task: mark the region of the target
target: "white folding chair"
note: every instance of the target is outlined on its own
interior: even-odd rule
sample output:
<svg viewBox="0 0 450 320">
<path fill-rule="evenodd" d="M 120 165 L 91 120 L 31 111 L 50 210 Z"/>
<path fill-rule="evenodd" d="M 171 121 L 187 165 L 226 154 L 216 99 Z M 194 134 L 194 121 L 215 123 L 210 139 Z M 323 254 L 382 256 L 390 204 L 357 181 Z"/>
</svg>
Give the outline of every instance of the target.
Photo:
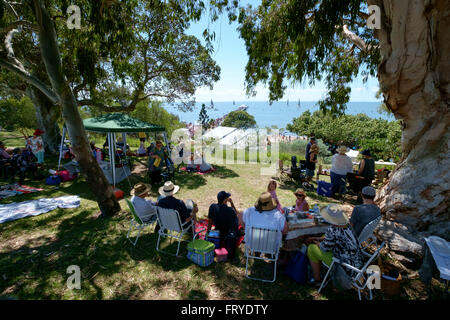
<svg viewBox="0 0 450 320">
<path fill-rule="evenodd" d="M 278 258 L 279 250 L 281 246 L 281 238 L 282 236 L 281 231 L 254 227 L 251 227 L 245 234 L 245 244 L 246 266 L 246 277 L 250 279 L 263 281 L 266 282 L 274 282 L 276 279 L 276 267 Z M 272 261 L 274 264 L 274 273 L 273 280 L 269 280 L 258 278 L 250 277 L 248 273 L 249 265 L 249 258 Z M 258 251 L 261 255 L 268 254 L 274 258 L 266 258 L 255 255 Z"/>
<path fill-rule="evenodd" d="M 167 237 L 174 238 L 178 240 L 178 244 L 177 251 L 175 256 L 179 257 L 178 256 L 180 245 L 183 240 L 183 237 L 192 227 L 193 233 L 195 232 L 193 219 L 189 220 L 182 224 L 179 214 L 177 210 L 161 208 L 162 207 L 157 207 L 157 216 L 158 222 L 160 226 L 158 238 L 157 245 L 156 247 L 157 251 L 167 253 L 173 255 L 172 253 L 161 251 L 159 247 L 161 237 Z M 193 238 L 195 238 L 195 234 Z"/>
<path fill-rule="evenodd" d="M 361 301 L 361 291 L 368 287 L 369 291 L 369 300 L 372 300 L 372 291 L 370 286 L 368 286 L 368 278 L 375 273 L 368 268 L 374 260 L 378 255 L 381 250 L 384 246 L 384 241 L 380 246 L 370 257 L 364 265 L 360 269 L 350 265 L 351 264 L 344 263 L 334 257 L 332 258 L 332 262 L 330 266 L 325 265 L 328 269 L 328 270 L 324 278 L 318 291 L 319 292 L 327 285 L 329 281 L 328 277 L 333 268 L 335 264 L 339 264 L 343 267 L 349 271 L 354 271 L 354 274 L 352 278 L 352 286 L 358 290 L 358 296 Z M 377 276 L 381 277 L 381 273 Z"/>
<path fill-rule="evenodd" d="M 374 231 L 378 225 L 381 219 L 381 215 L 380 217 L 376 218 L 367 224 L 363 229 L 360 234 L 358 238 L 358 242 L 360 243 L 361 252 L 366 256 L 369 257 L 372 255 L 366 251 L 372 244 L 376 244 L 377 239 L 376 238 L 374 234 Z"/>
<path fill-rule="evenodd" d="M 125 199 L 128 206 L 133 216 L 130 222 L 130 227 L 126 237 L 132 243 L 134 247 L 135 246 L 139 238 L 141 232 L 144 227 L 154 224 L 156 221 L 156 219 L 148 219 L 150 220 L 144 222 L 137 214 L 133 204 L 129 199 Z M 136 228 L 138 231 L 137 237 L 133 243 L 130 239 L 129 236 L 133 228 Z M 156 206 L 155 208 L 155 218 L 156 216 Z"/>
</svg>

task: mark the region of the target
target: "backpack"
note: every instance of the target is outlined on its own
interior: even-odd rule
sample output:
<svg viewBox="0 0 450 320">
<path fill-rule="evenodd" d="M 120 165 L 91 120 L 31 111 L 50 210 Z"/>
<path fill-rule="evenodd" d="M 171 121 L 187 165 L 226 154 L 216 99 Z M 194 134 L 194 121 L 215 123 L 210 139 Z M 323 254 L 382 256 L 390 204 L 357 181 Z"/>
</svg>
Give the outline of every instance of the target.
<svg viewBox="0 0 450 320">
<path fill-rule="evenodd" d="M 308 270 L 309 260 L 306 254 L 300 251 L 298 251 L 296 255 L 292 257 L 289 261 L 285 271 L 285 274 L 300 284 L 306 284 L 308 277 Z"/>
<path fill-rule="evenodd" d="M 59 185 L 61 183 L 61 179 L 60 176 L 51 176 L 47 177 L 45 181 L 46 185 Z"/>
<path fill-rule="evenodd" d="M 238 237 L 238 236 L 235 231 L 229 231 L 224 240 L 225 244 L 225 249 L 227 250 L 228 254 L 228 259 L 231 260 L 234 258 L 235 253 L 237 245 Z"/>
</svg>

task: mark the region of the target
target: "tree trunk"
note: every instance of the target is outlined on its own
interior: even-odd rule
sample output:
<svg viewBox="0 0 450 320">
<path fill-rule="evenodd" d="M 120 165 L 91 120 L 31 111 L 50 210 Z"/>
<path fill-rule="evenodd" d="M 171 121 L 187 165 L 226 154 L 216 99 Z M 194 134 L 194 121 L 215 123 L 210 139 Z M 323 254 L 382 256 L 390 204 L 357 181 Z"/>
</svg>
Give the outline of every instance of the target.
<svg viewBox="0 0 450 320">
<path fill-rule="evenodd" d="M 88 184 L 95 195 L 102 214 L 110 216 L 120 212 L 120 206 L 114 194 L 113 190 L 94 157 L 90 148 L 74 94 L 67 80 L 62 71 L 61 59 L 57 43 L 56 34 L 52 20 L 42 2 L 38 0 L 34 0 L 36 19 L 39 26 L 39 35 L 40 49 L 45 66 L 52 86 L 59 98 L 62 108 L 62 115 L 66 125 L 74 153 L 82 172 L 85 176 Z"/>
<path fill-rule="evenodd" d="M 43 140 L 46 152 L 53 154 L 58 154 L 60 145 L 61 136 L 59 127 L 57 122 L 58 122 L 61 116 L 60 106 L 55 106 L 44 94 L 34 87 L 27 88 L 27 94 L 31 99 L 35 107 L 37 120 L 39 128 L 44 131 Z"/>
<path fill-rule="evenodd" d="M 450 166 L 449 141 L 450 116 L 449 109 L 450 87 L 450 2 L 446 0 L 368 0 L 369 5 L 374 4 L 381 8 L 381 29 L 375 31 L 375 35 L 380 41 L 381 61 L 378 71 L 378 77 L 386 105 L 403 124 L 401 147 L 402 151 L 402 158 L 390 177 L 389 181 L 378 194 L 377 200 L 387 219 L 395 221 L 406 226 L 411 233 L 421 237 L 433 234 L 450 240 L 450 222 L 449 215 L 450 193 Z"/>
</svg>

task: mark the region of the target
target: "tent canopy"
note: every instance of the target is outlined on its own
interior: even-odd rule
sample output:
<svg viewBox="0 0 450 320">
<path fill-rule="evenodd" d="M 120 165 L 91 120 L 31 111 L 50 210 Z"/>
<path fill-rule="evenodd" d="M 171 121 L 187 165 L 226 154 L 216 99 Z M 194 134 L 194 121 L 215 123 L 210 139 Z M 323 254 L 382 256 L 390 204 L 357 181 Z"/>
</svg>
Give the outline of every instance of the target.
<svg viewBox="0 0 450 320">
<path fill-rule="evenodd" d="M 100 116 L 83 120 L 83 123 L 87 131 L 108 133 L 109 132 L 123 132 L 121 133 L 129 132 L 160 132 L 165 131 L 166 128 L 152 124 L 133 118 L 124 113 L 109 113 Z"/>
</svg>

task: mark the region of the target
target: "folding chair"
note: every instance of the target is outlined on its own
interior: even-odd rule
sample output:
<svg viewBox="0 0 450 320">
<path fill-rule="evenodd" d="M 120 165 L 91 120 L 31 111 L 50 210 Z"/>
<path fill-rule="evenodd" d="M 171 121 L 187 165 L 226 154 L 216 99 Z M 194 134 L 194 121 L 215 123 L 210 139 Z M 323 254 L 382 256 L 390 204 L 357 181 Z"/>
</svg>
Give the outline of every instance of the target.
<svg viewBox="0 0 450 320">
<path fill-rule="evenodd" d="M 133 216 L 133 217 L 130 221 L 130 226 L 129 230 L 127 234 L 127 239 L 135 246 L 137 242 L 141 232 L 144 227 L 154 224 L 156 221 L 156 206 L 155 208 L 155 212 L 153 216 L 147 221 L 144 222 L 137 214 L 133 204 L 129 199 L 125 199 L 130 210 Z M 136 228 L 138 231 L 138 233 L 134 243 L 129 239 L 129 236 L 133 228 Z"/>
<path fill-rule="evenodd" d="M 279 230 L 275 230 L 253 227 L 249 231 L 245 233 L 245 244 L 246 266 L 246 271 L 245 273 L 247 278 L 267 282 L 274 282 L 276 279 L 276 268 L 281 241 L 282 234 Z M 269 280 L 258 278 L 250 277 L 248 273 L 249 265 L 249 258 L 272 261 L 274 264 L 274 273 L 273 280 Z M 265 258 L 254 255 L 258 251 L 261 255 L 266 254 L 272 255 L 273 258 Z"/>
<path fill-rule="evenodd" d="M 368 287 L 369 291 L 369 300 L 372 300 L 372 290 L 370 286 L 368 286 L 368 279 L 375 273 L 368 268 L 374 260 L 379 254 L 385 244 L 383 241 L 380 246 L 370 257 L 360 270 L 359 269 L 346 263 L 341 262 L 340 260 L 333 257 L 330 267 L 323 263 L 328 269 L 328 270 L 324 278 L 318 291 L 319 292 L 328 284 L 329 280 L 328 278 L 330 273 L 335 265 L 336 264 L 340 264 L 344 268 L 349 270 L 347 271 L 354 271 L 355 274 L 352 278 L 352 286 L 358 290 L 358 296 L 361 301 L 361 291 Z M 377 276 L 381 277 L 381 273 Z"/>
<path fill-rule="evenodd" d="M 159 247 L 161 237 L 167 237 L 174 238 L 178 240 L 178 244 L 177 251 L 175 256 L 179 257 L 178 252 L 179 254 L 180 245 L 183 240 L 183 236 L 191 229 L 193 234 L 195 233 L 194 221 L 192 219 L 182 224 L 179 214 L 177 210 L 161 208 L 162 207 L 157 207 L 157 217 L 160 228 L 158 234 L 158 239 L 156 248 L 158 252 L 162 252 L 173 255 L 172 253 L 161 251 Z M 195 239 L 195 234 L 192 238 Z"/>
<path fill-rule="evenodd" d="M 290 175 L 290 173 L 289 169 L 285 169 L 284 166 L 283 160 L 280 159 L 279 162 L 278 175 L 278 179 L 280 182 L 281 183 L 285 180 L 289 180 L 290 178 L 289 173 Z"/>
<path fill-rule="evenodd" d="M 358 238 L 358 242 L 360 243 L 361 252 L 366 256 L 369 257 L 372 255 L 366 251 L 372 244 L 376 244 L 377 239 L 376 238 L 374 234 L 374 231 L 378 225 L 381 219 L 381 215 L 380 217 L 376 218 L 367 224 L 363 229 L 360 234 Z"/>
</svg>

